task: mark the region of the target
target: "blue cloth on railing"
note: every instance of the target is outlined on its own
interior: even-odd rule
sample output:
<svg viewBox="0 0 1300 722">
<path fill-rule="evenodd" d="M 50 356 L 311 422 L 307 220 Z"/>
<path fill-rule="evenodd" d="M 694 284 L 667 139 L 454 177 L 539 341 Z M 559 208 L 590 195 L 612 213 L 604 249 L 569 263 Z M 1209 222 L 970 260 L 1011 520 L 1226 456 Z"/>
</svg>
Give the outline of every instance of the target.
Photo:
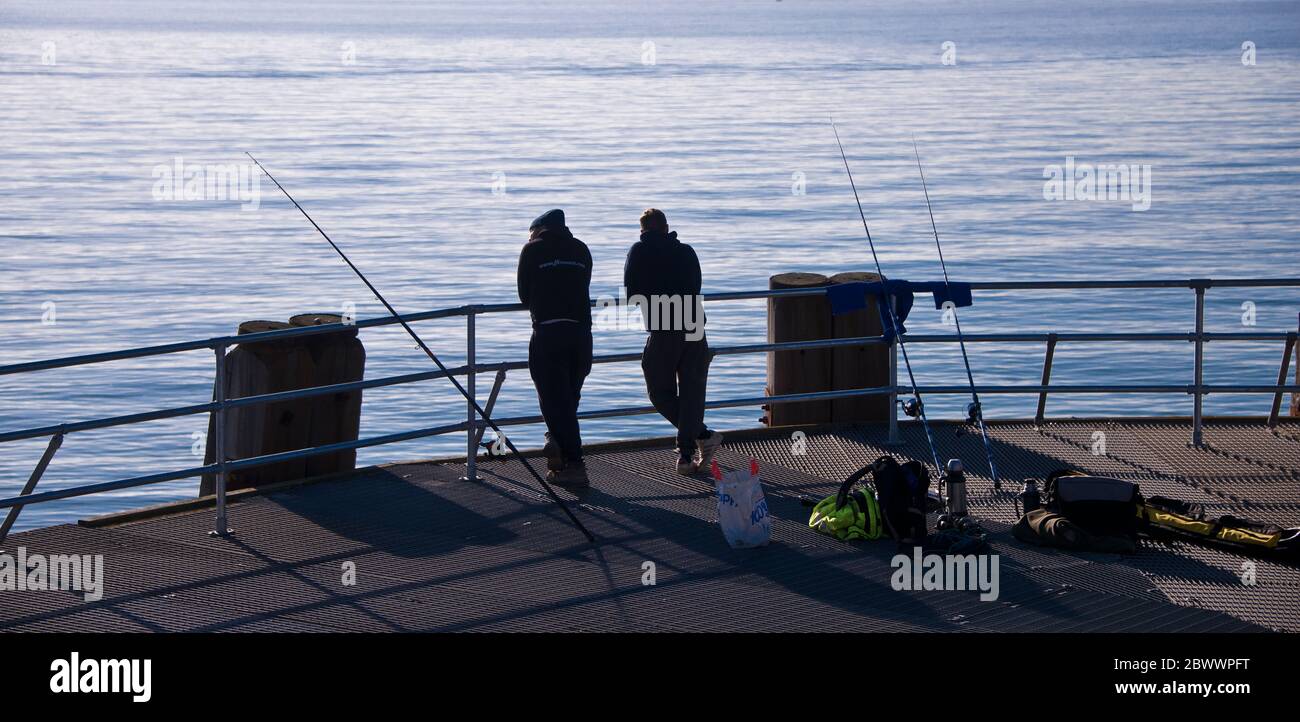
<svg viewBox="0 0 1300 722">
<path fill-rule="evenodd" d="M 932 293 L 936 310 L 943 308 L 944 304 L 950 302 L 957 307 L 971 306 L 973 302 L 970 283 L 956 282 L 911 282 L 903 280 L 889 280 L 883 284 L 879 282 L 854 282 L 830 285 L 826 292 L 834 316 L 866 308 L 868 295 L 877 298 L 877 306 L 881 317 L 883 336 L 888 339 L 893 337 L 894 333 L 885 300 L 891 294 L 894 298 L 894 312 L 902 333 L 906 332 L 905 321 L 914 303 L 915 293 Z"/>
<path fill-rule="evenodd" d="M 926 285 L 938 285 L 932 291 L 936 310 L 941 309 L 946 302 L 952 302 L 955 307 L 967 307 L 973 304 L 972 290 L 970 283 L 952 282 L 944 282 Z"/>
</svg>

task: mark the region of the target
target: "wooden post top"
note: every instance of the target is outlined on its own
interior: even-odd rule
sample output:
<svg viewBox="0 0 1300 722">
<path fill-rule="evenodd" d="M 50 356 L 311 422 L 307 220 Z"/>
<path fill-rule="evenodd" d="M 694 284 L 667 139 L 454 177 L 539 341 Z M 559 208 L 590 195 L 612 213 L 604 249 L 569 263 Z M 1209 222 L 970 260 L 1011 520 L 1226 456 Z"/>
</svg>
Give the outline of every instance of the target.
<svg viewBox="0 0 1300 722">
<path fill-rule="evenodd" d="M 260 320 L 244 321 L 239 324 L 237 334 L 242 335 L 279 330 L 284 330 L 292 327 L 289 323 L 280 321 Z"/>
<path fill-rule="evenodd" d="M 874 282 L 880 280 L 880 275 L 876 273 L 870 272 L 852 271 L 854 272 L 843 272 L 832 275 L 829 279 L 831 284 L 858 282 Z"/>
<path fill-rule="evenodd" d="M 333 324 L 342 322 L 343 316 L 338 314 L 328 313 L 306 313 L 292 316 L 289 320 L 290 325 L 296 327 Z"/>
<path fill-rule="evenodd" d="M 344 319 L 343 315 L 331 313 L 306 313 L 292 316 L 289 320 L 289 324 L 294 327 L 316 326 L 342 323 Z M 357 329 L 355 327 L 334 333 L 325 334 L 324 337 L 337 340 L 345 335 L 349 337 L 357 337 Z"/>
<path fill-rule="evenodd" d="M 769 278 L 770 289 L 805 288 L 827 286 L 829 282 L 828 277 L 822 274 L 803 272 L 790 272 L 773 275 Z"/>
<path fill-rule="evenodd" d="M 241 322 L 238 327 L 238 334 L 242 335 L 289 329 L 293 327 L 289 323 L 281 321 L 259 320 Z M 246 344 L 239 344 L 238 348 L 244 348 L 248 351 L 256 354 L 260 357 L 264 357 L 269 354 L 277 354 L 286 351 L 291 345 L 289 340 L 280 339 Z"/>
</svg>

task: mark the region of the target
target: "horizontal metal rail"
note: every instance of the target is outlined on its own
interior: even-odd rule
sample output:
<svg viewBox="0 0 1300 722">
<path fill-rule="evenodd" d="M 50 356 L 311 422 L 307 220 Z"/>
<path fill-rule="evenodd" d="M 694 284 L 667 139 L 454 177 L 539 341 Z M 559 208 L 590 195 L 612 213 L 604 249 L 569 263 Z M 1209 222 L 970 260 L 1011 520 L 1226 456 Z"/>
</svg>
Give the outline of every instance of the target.
<svg viewBox="0 0 1300 722">
<path fill-rule="evenodd" d="M 286 340 L 315 335 L 351 331 L 355 329 L 377 327 L 400 323 L 397 317 L 387 316 L 355 321 L 350 324 L 326 324 L 220 337 L 68 357 L 0 366 L 0 376 L 42 370 L 169 354 L 197 350 L 213 349 L 224 346 Z M 411 322 L 461 316 L 467 312 L 468 306 L 401 315 L 401 319 Z"/>
<path fill-rule="evenodd" d="M 1196 292 L 1198 313 L 1197 331 L 1172 333 L 1128 332 L 1098 333 L 1011 333 L 963 334 L 962 339 L 974 343 L 1048 343 L 1042 383 L 1035 385 L 992 385 L 979 387 L 979 393 L 1039 395 L 1037 421 L 1042 419 L 1047 394 L 1181 394 L 1194 396 L 1196 406 L 1194 444 L 1200 440 L 1200 400 L 1208 394 L 1273 394 L 1272 425 L 1282 393 L 1300 393 L 1300 384 L 1285 384 L 1289 352 L 1295 346 L 1296 332 L 1204 332 L 1201 320 L 1204 292 L 1212 288 L 1300 287 L 1300 279 L 1196 279 L 1108 281 L 1015 281 L 970 283 L 972 290 L 1190 289 Z M 1193 384 L 1133 384 L 1049 385 L 1051 350 L 1057 343 L 1092 343 L 1096 342 L 1175 342 L 1195 344 L 1198 361 Z M 205 403 L 0 433 L 0 442 L 60 435 L 202 413 L 221 413 L 232 408 L 426 381 L 449 375 L 466 376 L 471 389 L 475 373 L 497 372 L 494 397 L 507 370 L 527 369 L 527 361 L 476 364 L 472 345 L 467 346 L 467 364 L 444 371 L 430 371 L 230 399 L 219 398 Z M 220 449 L 215 464 L 0 499 L 1 509 L 124 489 L 214 473 L 223 473 L 314 456 L 464 431 L 467 435 L 468 478 L 473 478 L 473 462 L 485 425 L 471 414 L 465 421 L 244 459 L 226 460 Z M 396 324 L 398 317 L 379 317 L 343 324 L 331 324 L 205 339 L 0 366 L 0 376 L 205 349 L 217 350 L 219 361 L 227 346 L 280 341 Z M 1211 342 L 1271 342 L 1286 341 L 1287 347 L 1276 385 L 1206 384 L 1200 378 L 1202 346 Z M 895 395 L 908 390 L 893 386 L 715 400 L 705 404 L 711 409 L 824 400 L 858 396 Z M 872 336 L 844 339 L 733 345 L 711 349 L 715 356 L 892 344 L 889 337 Z M 404 315 L 399 320 L 411 322 L 467 316 L 468 344 L 473 344 L 474 318 L 479 314 L 523 311 L 523 304 L 473 304 Z M 727 301 L 825 294 L 825 287 L 704 294 L 705 301 Z M 656 413 L 652 406 L 641 405 L 582 411 L 578 418 L 589 420 Z M 910 343 L 955 343 L 960 339 L 954 334 L 907 334 L 903 338 Z M 592 360 L 595 364 L 632 362 L 641 359 L 641 352 L 599 355 Z M 921 393 L 940 395 L 970 393 L 966 385 L 921 386 Z M 501 427 L 542 423 L 540 414 L 495 419 Z M 611 299 L 592 299 L 592 307 L 609 307 Z M 224 527 L 224 514 L 219 512 L 219 527 Z"/>
<path fill-rule="evenodd" d="M 450 367 L 449 374 L 437 370 L 229 399 L 225 401 L 225 408 L 241 407 L 432 380 L 450 375 L 463 376 L 469 372 L 469 366 Z M 138 413 L 24 429 L 0 433 L 0 443 L 50 436 L 60 430 L 71 432 L 95 430 L 215 411 L 221 406 L 217 401 Z M 1121 333 L 1099 334 L 1080 333 L 1076 334 L 962 334 L 965 342 L 1018 343 L 1046 342 L 1054 335 L 1058 342 L 1084 343 L 1122 341 L 1195 342 L 1195 333 Z M 751 344 L 711 348 L 714 355 L 725 355 L 889 344 L 889 338 L 882 336 L 810 341 Z M 1283 332 L 1245 332 L 1241 333 L 1206 333 L 1202 335 L 1204 341 L 1285 341 L 1295 334 Z M 495 372 L 528 369 L 527 361 L 475 364 L 475 372 Z M 902 336 L 906 343 L 957 343 L 957 335 L 906 335 Z M 641 360 L 642 352 L 594 356 L 593 364 L 621 363 Z M 1290 391 L 1285 387 L 1267 387 L 1268 391 L 1246 390 L 1266 387 L 1241 387 L 1240 393 L 1274 393 Z M 1095 386 L 1098 392 L 1123 392 L 1127 390 L 1108 386 Z M 1018 393 L 989 390 L 989 393 Z M 1051 387 L 1052 393 L 1064 387 Z"/>
<path fill-rule="evenodd" d="M 213 401 L 204 403 L 112 417 L 33 428 L 0 433 L 0 443 L 47 436 L 59 430 L 67 432 L 93 430 L 215 411 L 223 406 L 222 402 Z M 439 378 L 449 375 L 438 370 L 373 379 L 256 395 L 225 400 L 224 407 L 231 408 L 279 402 L 321 395 L 403 384 Z M 449 372 L 454 375 L 462 375 L 467 372 L 465 366 L 449 368 Z"/>
<path fill-rule="evenodd" d="M 236 471 L 324 454 L 401 442 L 468 430 L 467 422 L 449 424 L 231 461 L 226 464 L 226 471 Z M 33 494 L 0 498 L 0 509 L 130 488 L 193 477 L 219 471 L 219 464 L 214 464 Z M 1195 387 L 1176 385 L 1122 385 L 1082 386 L 1005 385 L 980 387 L 980 394 L 1038 394 L 1044 392 L 1071 394 L 1115 393 L 1174 394 L 1195 394 Z M 892 394 L 896 389 L 885 386 L 821 392 L 758 396 L 712 401 L 705 404 L 708 409 L 748 407 L 768 404 L 819 401 L 853 397 Z M 1227 385 L 1202 385 L 1202 394 L 1300 392 L 1300 384 L 1273 386 Z M 653 406 L 643 405 L 584 411 L 577 414 L 580 420 L 590 420 L 652 414 L 657 413 Z M 969 393 L 969 387 L 960 385 L 920 386 L 922 394 L 941 395 L 963 395 Z M 541 424 L 544 419 L 539 415 L 494 418 L 499 427 Z"/>
<path fill-rule="evenodd" d="M 328 324 L 221 337 L 6 365 L 0 367 L 0 376 L 35 371 L 159 355 L 242 344 L 248 344 L 290 339 L 306 336 L 397 324 L 401 321 L 414 322 L 477 314 L 512 312 L 527 310 L 523 304 L 478 304 L 406 314 L 399 317 L 387 316 L 358 320 L 351 324 Z M 974 290 L 1050 290 L 1203 288 L 1300 287 L 1300 278 L 1275 279 L 1199 279 L 1112 281 L 1029 281 L 973 282 L 967 284 Z M 805 289 L 783 289 L 702 294 L 705 301 L 723 301 L 818 295 L 825 294 L 825 286 Z M 592 299 L 591 306 L 598 307 L 608 304 L 608 300 Z"/>
<path fill-rule="evenodd" d="M 465 430 L 466 425 L 463 421 L 453 424 L 433 427 L 349 441 L 231 461 L 225 465 L 227 471 L 234 471 L 324 454 L 406 441 Z M 76 497 L 103 492 L 120 490 L 198 476 L 209 473 L 218 473 L 221 464 L 214 463 L 202 466 L 161 473 L 13 497 L 0 498 L 0 509 L 16 506 Z"/>
</svg>

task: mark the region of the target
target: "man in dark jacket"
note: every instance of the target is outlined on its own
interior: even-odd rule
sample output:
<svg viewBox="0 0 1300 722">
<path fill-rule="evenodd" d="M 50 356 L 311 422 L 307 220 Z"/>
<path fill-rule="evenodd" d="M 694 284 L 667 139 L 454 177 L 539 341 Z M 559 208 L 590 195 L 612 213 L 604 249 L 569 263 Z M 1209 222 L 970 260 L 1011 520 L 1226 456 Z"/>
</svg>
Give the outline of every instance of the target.
<svg viewBox="0 0 1300 722">
<path fill-rule="evenodd" d="M 533 328 L 529 349 L 529 370 L 539 397 L 539 405 L 548 430 L 545 450 L 548 466 L 547 479 L 562 486 L 582 488 L 588 484 L 583 460 L 577 414 L 582 386 L 591 369 L 593 352 L 589 295 L 592 261 L 588 247 L 572 235 L 566 226 L 563 210 L 553 209 L 535 219 L 529 228 L 529 240 L 521 252 L 517 276 L 519 298 L 530 310 Z"/>
<path fill-rule="evenodd" d="M 642 214 L 640 240 L 629 250 L 624 271 L 624 283 L 630 302 L 640 305 L 649 335 L 644 348 L 642 364 L 649 397 L 656 410 L 677 428 L 678 473 L 690 474 L 709 464 L 722 439 L 722 434 L 708 429 L 704 422 L 706 384 L 711 354 L 705 336 L 701 292 L 701 269 L 695 252 L 690 246 L 679 241 L 675 232 L 670 232 L 665 213 L 652 207 Z"/>
</svg>

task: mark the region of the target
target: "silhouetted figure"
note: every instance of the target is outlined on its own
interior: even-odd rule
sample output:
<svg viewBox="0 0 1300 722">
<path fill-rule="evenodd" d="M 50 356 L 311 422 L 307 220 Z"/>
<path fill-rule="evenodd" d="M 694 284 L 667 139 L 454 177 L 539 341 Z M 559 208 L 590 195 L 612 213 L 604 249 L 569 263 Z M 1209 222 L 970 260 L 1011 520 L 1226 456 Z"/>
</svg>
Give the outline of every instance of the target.
<svg viewBox="0 0 1300 722">
<path fill-rule="evenodd" d="M 722 434 L 708 429 L 704 422 L 706 385 L 711 355 L 704 333 L 704 316 L 701 297 L 702 276 L 698 258 L 692 247 L 679 241 L 675 232 L 670 232 L 664 212 L 651 208 L 642 213 L 640 240 L 629 250 L 624 271 L 624 284 L 630 301 L 640 304 L 649 334 L 644 349 L 642 364 L 649 398 L 658 412 L 677 428 L 678 472 L 688 475 L 708 465 L 722 441 Z"/>
<path fill-rule="evenodd" d="M 539 405 L 548 430 L 545 450 L 548 466 L 547 478 L 561 486 L 584 487 L 588 482 L 582 457 L 581 440 L 577 414 L 583 382 L 591 370 L 593 351 L 589 295 L 592 261 L 588 247 L 569 232 L 562 209 L 553 209 L 539 216 L 530 226 L 528 241 L 521 252 L 518 269 L 518 291 L 520 299 L 530 310 L 533 328 L 529 349 L 529 369 L 539 397 Z"/>
</svg>

